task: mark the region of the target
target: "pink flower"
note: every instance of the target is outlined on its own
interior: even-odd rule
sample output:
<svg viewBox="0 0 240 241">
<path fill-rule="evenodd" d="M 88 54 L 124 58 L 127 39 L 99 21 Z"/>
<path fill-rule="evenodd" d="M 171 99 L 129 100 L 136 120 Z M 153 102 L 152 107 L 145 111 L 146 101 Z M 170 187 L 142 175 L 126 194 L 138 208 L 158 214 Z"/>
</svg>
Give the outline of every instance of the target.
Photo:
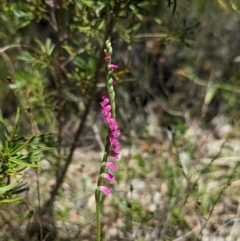
<svg viewBox="0 0 240 241">
<path fill-rule="evenodd" d="M 113 182 L 114 184 L 115 176 L 109 173 L 103 173 L 103 177 L 109 182 L 112 184 Z"/>
<path fill-rule="evenodd" d="M 116 152 L 119 151 L 121 149 L 121 145 L 119 141 L 118 142 L 113 144 L 112 146 L 115 152 L 116 150 Z"/>
<path fill-rule="evenodd" d="M 112 85 L 115 85 L 117 83 L 116 80 L 112 80 Z"/>
<path fill-rule="evenodd" d="M 106 164 L 106 168 L 107 167 L 114 172 L 116 169 L 117 165 L 113 162 L 107 162 Z"/>
<path fill-rule="evenodd" d="M 105 186 L 100 186 L 99 189 L 105 196 L 107 196 L 111 193 L 111 189 Z"/>
<path fill-rule="evenodd" d="M 109 128 L 112 130 L 120 128 L 119 127 L 119 126 L 115 119 L 111 118 L 109 120 Z"/>
<path fill-rule="evenodd" d="M 118 153 L 114 151 L 109 151 L 108 155 L 115 158 L 116 159 L 120 158 L 119 157 L 119 153 Z"/>
<path fill-rule="evenodd" d="M 108 67 L 109 69 L 113 71 L 118 68 L 118 65 L 113 64 L 109 64 Z"/>
<path fill-rule="evenodd" d="M 108 113 L 108 114 L 103 117 L 103 122 L 107 122 L 108 123 L 111 118 L 111 112 Z"/>
<path fill-rule="evenodd" d="M 104 98 L 106 99 L 103 99 L 102 103 L 101 101 L 100 104 L 103 109 L 109 102 L 109 99 L 108 98 Z"/>
<path fill-rule="evenodd" d="M 105 58 L 105 61 L 108 62 L 111 60 L 111 56 L 109 55 L 108 54 Z"/>
<path fill-rule="evenodd" d="M 115 143 L 116 142 L 118 142 L 117 138 L 112 135 L 111 136 L 110 134 L 109 139 L 111 145 Z"/>
<path fill-rule="evenodd" d="M 110 113 L 111 107 L 110 105 L 106 105 L 101 111 L 101 112 L 104 116 L 108 115 L 109 111 Z"/>
<path fill-rule="evenodd" d="M 117 139 L 117 138 L 112 135 L 110 135 L 109 138 L 110 145 L 113 147 L 114 151 L 116 151 L 116 152 L 120 150 L 121 146 L 120 143 Z"/>
<path fill-rule="evenodd" d="M 115 129 L 114 130 L 113 129 L 111 133 L 114 137 L 118 137 L 121 133 L 119 129 Z"/>
</svg>

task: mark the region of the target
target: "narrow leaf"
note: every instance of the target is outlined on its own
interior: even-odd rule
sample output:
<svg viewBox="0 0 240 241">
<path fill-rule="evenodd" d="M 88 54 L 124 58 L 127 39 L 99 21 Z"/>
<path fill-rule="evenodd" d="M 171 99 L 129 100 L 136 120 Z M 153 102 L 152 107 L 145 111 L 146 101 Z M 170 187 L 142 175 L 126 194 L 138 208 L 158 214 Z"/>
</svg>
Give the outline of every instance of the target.
<svg viewBox="0 0 240 241">
<path fill-rule="evenodd" d="M 26 142 L 22 144 L 18 144 L 13 148 L 10 150 L 9 154 L 12 155 L 16 154 L 18 152 L 23 149 L 27 146 L 32 142 L 33 138 L 30 138 L 29 140 L 28 138 Z"/>
<path fill-rule="evenodd" d="M 14 163 L 25 167 L 40 168 L 40 166 L 35 164 L 24 162 L 23 162 L 20 160 L 12 157 L 8 159 L 10 160 L 9 161 Z"/>
<path fill-rule="evenodd" d="M 12 189 L 20 184 L 23 180 L 23 178 L 22 178 L 18 180 L 17 181 L 10 184 L 6 186 L 2 187 L 0 187 L 0 194 L 2 194 Z"/>
<path fill-rule="evenodd" d="M 19 201 L 23 199 L 23 197 L 20 197 L 16 198 L 12 198 L 0 200 L 1 203 L 10 203 Z"/>
</svg>

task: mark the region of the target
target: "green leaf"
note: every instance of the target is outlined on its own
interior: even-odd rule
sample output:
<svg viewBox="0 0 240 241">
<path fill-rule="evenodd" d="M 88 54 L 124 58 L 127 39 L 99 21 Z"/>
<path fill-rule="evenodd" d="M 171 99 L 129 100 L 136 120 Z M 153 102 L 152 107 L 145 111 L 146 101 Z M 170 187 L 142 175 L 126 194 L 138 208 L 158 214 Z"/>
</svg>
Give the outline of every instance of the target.
<svg viewBox="0 0 240 241">
<path fill-rule="evenodd" d="M 135 155 L 137 156 L 135 157 L 140 168 L 141 166 L 142 168 L 146 166 L 145 165 L 143 158 L 139 155 Z"/>
<path fill-rule="evenodd" d="M 6 127 L 3 123 L 3 122 L 0 121 L 0 139 L 3 140 L 3 139 L 6 140 L 6 136 L 9 135 L 8 131 Z"/>
<path fill-rule="evenodd" d="M 55 136 L 56 134 L 57 133 L 50 132 L 48 133 L 47 133 L 36 135 L 31 138 L 32 140 L 33 142 L 33 140 L 36 141 L 47 142 L 45 141 L 51 140 L 48 138 Z"/>
<path fill-rule="evenodd" d="M 20 143 L 13 147 L 9 152 L 10 155 L 14 155 L 15 154 L 26 147 L 27 146 L 33 141 L 33 138 L 29 138 L 31 139 L 26 139 L 28 140 L 24 143 Z"/>
<path fill-rule="evenodd" d="M 137 33 L 137 32 L 140 28 L 142 24 L 143 23 L 139 23 L 134 25 L 132 31 L 134 32 L 132 33 Z"/>
<path fill-rule="evenodd" d="M 36 156 L 37 158 L 37 155 L 43 152 L 44 151 L 50 151 L 55 149 L 51 147 L 37 147 L 37 148 L 34 152 L 33 150 L 30 154 L 32 159 L 32 156 Z M 25 159 L 22 157 L 20 158 L 18 159 Z M 28 154 L 27 156 L 29 156 Z"/>
<path fill-rule="evenodd" d="M 24 139 L 27 140 L 23 143 L 21 143 L 15 144 L 17 145 L 13 147 L 9 152 L 10 155 L 12 156 L 20 151 L 29 145 L 31 142 L 41 140 L 39 141 L 44 141 L 48 138 L 56 134 L 54 133 L 46 133 L 44 134 L 36 135 L 28 139 Z M 43 151 L 44 150 L 51 150 L 51 147 L 41 147 Z"/>
<path fill-rule="evenodd" d="M 33 162 L 37 162 L 41 160 L 40 156 L 32 155 L 32 153 L 28 153 L 30 154 L 26 155 L 26 158 L 21 159 L 24 160 L 28 160 L 28 162 L 32 163 Z"/>
<path fill-rule="evenodd" d="M 16 133 L 17 127 L 19 122 L 20 116 L 20 109 L 18 106 L 17 111 L 17 113 L 15 118 L 15 122 L 12 135 L 13 137 Z"/>
<path fill-rule="evenodd" d="M 153 18 L 156 23 L 161 24 L 162 24 L 162 20 L 158 17 L 155 17 Z"/>
<path fill-rule="evenodd" d="M 72 46 L 70 46 L 66 44 L 61 47 L 67 51 L 69 55 L 73 55 L 74 50 L 73 50 Z"/>
<path fill-rule="evenodd" d="M 20 197 L 16 198 L 11 198 L 0 200 L 1 203 L 8 203 L 17 202 L 23 199 L 23 197 Z"/>
<path fill-rule="evenodd" d="M 214 84 L 215 85 L 211 86 L 207 92 L 206 96 L 205 97 L 204 104 L 208 105 L 211 102 L 215 95 L 217 90 L 218 90 L 218 87 Z"/>
<path fill-rule="evenodd" d="M 5 173 L 8 175 L 13 175 L 22 171 L 27 168 L 25 167 L 21 167 L 23 166 L 16 168 L 9 168 L 7 172 Z"/>
<path fill-rule="evenodd" d="M 40 166 L 35 164 L 24 162 L 18 159 L 12 157 L 8 159 L 10 160 L 9 161 L 16 164 L 20 165 L 24 167 L 41 168 L 40 167 Z"/>
<path fill-rule="evenodd" d="M 34 39 L 34 40 L 38 45 L 40 48 L 42 52 L 43 53 L 47 52 L 45 50 L 45 45 L 38 39 Z"/>
<path fill-rule="evenodd" d="M 78 29 L 83 32 L 87 33 L 91 32 L 91 28 L 88 24 L 87 26 L 79 26 Z"/>
<path fill-rule="evenodd" d="M 13 190 L 11 191 L 11 195 L 16 194 L 22 193 L 22 192 L 30 190 L 28 189 L 30 188 L 25 185 L 28 183 L 24 183 L 20 185 L 19 185 Z"/>
<path fill-rule="evenodd" d="M 2 145 L 4 150 L 8 149 L 8 141 L 6 139 L 2 138 L 1 141 L 2 141 Z"/>
<path fill-rule="evenodd" d="M 52 43 L 50 38 L 47 38 L 46 41 L 45 45 L 45 49 L 48 56 L 49 54 L 49 57 L 52 53 L 55 47 Z"/>
<path fill-rule="evenodd" d="M 230 0 L 230 2 L 232 6 L 233 9 L 239 14 L 240 14 L 240 1 L 238 0 Z"/>
<path fill-rule="evenodd" d="M 137 6 L 142 7 L 147 7 L 151 6 L 152 5 L 150 4 L 155 5 L 157 4 L 154 2 L 150 3 L 149 1 L 141 1 L 143 2 L 139 2 L 137 5 Z"/>
<path fill-rule="evenodd" d="M 2 194 L 14 188 L 20 184 L 23 180 L 23 178 L 20 179 L 6 186 L 2 187 L 0 187 L 0 194 Z"/>
<path fill-rule="evenodd" d="M 228 1 L 224 0 L 218 0 L 219 5 L 227 11 L 230 11 L 231 9 L 231 7 Z"/>
</svg>

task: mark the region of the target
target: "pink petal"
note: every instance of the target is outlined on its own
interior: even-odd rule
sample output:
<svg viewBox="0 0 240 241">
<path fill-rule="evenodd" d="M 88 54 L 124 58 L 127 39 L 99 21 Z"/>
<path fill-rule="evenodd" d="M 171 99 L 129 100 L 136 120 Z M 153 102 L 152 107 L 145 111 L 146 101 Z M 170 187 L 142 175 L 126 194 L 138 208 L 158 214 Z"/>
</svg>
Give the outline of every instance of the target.
<svg viewBox="0 0 240 241">
<path fill-rule="evenodd" d="M 105 116 L 110 112 L 111 108 L 111 106 L 109 105 L 105 106 L 101 111 L 101 113 Z"/>
<path fill-rule="evenodd" d="M 109 128 L 112 130 L 120 128 L 119 127 L 119 126 L 115 119 L 111 118 L 109 121 Z"/>
<path fill-rule="evenodd" d="M 118 137 L 121 133 L 119 129 L 115 129 L 114 130 L 113 129 L 111 133 L 114 137 Z"/>
<path fill-rule="evenodd" d="M 113 182 L 114 184 L 115 176 L 109 173 L 103 173 L 103 177 L 109 182 L 112 184 Z"/>
<path fill-rule="evenodd" d="M 110 145 L 113 147 L 114 151 L 116 151 L 116 152 L 120 150 L 121 146 L 120 143 L 117 139 L 117 138 L 112 135 L 110 135 L 109 138 Z"/>
<path fill-rule="evenodd" d="M 118 142 L 117 138 L 112 135 L 111 136 L 110 134 L 109 139 L 111 145 L 116 142 Z"/>
<path fill-rule="evenodd" d="M 105 196 L 107 196 L 111 193 L 111 189 L 105 186 L 100 186 L 99 189 Z"/>
<path fill-rule="evenodd" d="M 103 117 L 103 122 L 107 122 L 108 123 L 110 121 L 111 117 L 111 112 L 108 113 L 108 114 Z"/>
<path fill-rule="evenodd" d="M 114 172 L 116 169 L 117 165 L 113 162 L 107 162 L 106 164 L 106 168 L 107 167 Z"/>
<path fill-rule="evenodd" d="M 106 99 L 103 99 L 102 103 L 101 101 L 100 104 L 103 109 L 109 102 L 109 99 L 108 98 L 104 98 Z"/>
<path fill-rule="evenodd" d="M 113 71 L 118 68 L 118 65 L 113 64 L 109 64 L 108 67 L 109 69 Z"/>
<path fill-rule="evenodd" d="M 112 146 L 114 150 L 114 151 L 118 152 L 121 148 L 121 144 L 118 142 L 119 143 L 114 143 Z"/>
<path fill-rule="evenodd" d="M 119 157 L 119 153 L 118 153 L 114 151 L 109 151 L 108 155 L 115 158 L 116 159 L 120 158 Z"/>
<path fill-rule="evenodd" d="M 108 62 L 111 60 L 111 56 L 109 55 L 105 57 L 105 61 Z"/>
</svg>

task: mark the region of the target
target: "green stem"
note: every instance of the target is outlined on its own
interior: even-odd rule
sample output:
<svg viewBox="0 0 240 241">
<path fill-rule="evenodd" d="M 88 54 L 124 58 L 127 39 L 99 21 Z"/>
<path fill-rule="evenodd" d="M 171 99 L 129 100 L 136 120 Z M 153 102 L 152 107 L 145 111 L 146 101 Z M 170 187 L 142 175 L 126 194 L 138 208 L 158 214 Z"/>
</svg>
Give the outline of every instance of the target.
<svg viewBox="0 0 240 241">
<path fill-rule="evenodd" d="M 95 240 L 100 241 L 101 241 L 101 219 L 100 204 L 101 206 L 100 201 L 100 191 L 98 189 L 95 191 L 96 207 L 96 223 L 97 235 L 97 239 Z"/>
<path fill-rule="evenodd" d="M 101 241 L 101 205 L 100 192 L 97 187 L 95 192 L 96 211 L 96 221 L 97 241 Z M 105 146 L 105 151 L 103 157 L 101 164 L 102 162 L 102 164 L 100 168 L 100 171 L 98 179 L 97 186 L 98 187 L 101 186 L 102 182 L 101 174 L 104 172 L 107 160 L 109 150 L 110 146 L 110 144 L 108 140 Z"/>
</svg>

